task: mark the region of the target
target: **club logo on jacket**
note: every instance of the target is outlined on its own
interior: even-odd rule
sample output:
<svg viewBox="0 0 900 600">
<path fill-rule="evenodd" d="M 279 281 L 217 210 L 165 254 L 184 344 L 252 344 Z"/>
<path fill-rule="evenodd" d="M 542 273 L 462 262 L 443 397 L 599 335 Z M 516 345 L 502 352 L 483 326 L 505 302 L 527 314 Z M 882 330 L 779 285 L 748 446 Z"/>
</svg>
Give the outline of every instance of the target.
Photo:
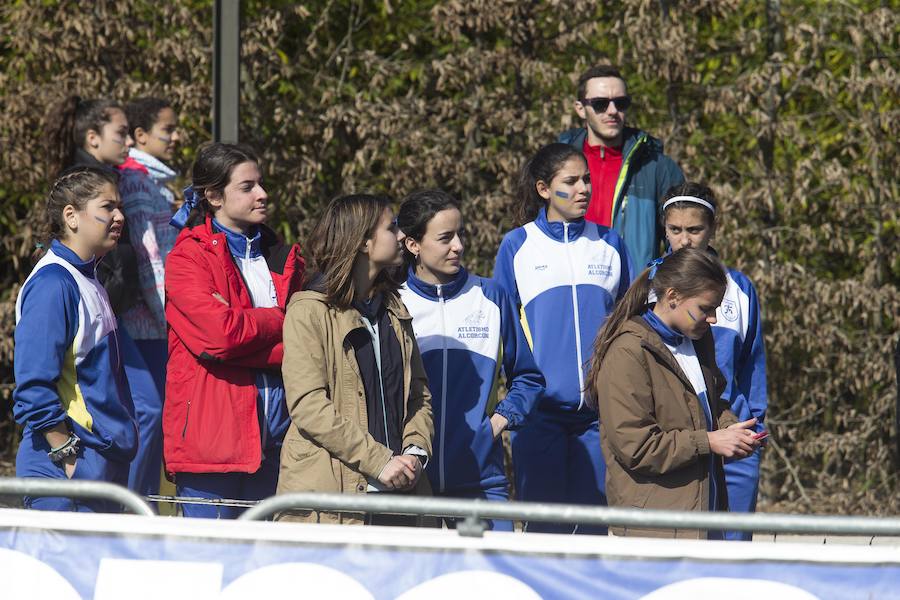
<svg viewBox="0 0 900 600">
<path fill-rule="evenodd" d="M 469 326 L 482 326 L 485 322 L 487 318 L 486 314 L 482 310 L 478 310 L 469 314 L 464 320 L 465 324 Z"/>
<path fill-rule="evenodd" d="M 548 269 L 548 264 L 539 264 L 541 265 L 536 265 L 534 266 L 534 270 L 540 272 L 540 271 L 544 271 Z"/>
<path fill-rule="evenodd" d="M 721 305 L 721 311 L 723 316 L 729 321 L 736 321 L 738 316 L 736 308 L 736 304 L 733 300 L 725 299 Z"/>
<path fill-rule="evenodd" d="M 489 336 L 490 329 L 487 325 L 487 315 L 481 310 L 476 310 L 465 317 L 464 321 L 465 325 L 457 328 L 457 339 L 487 339 Z"/>
<path fill-rule="evenodd" d="M 588 276 L 596 276 L 604 278 L 610 277 L 612 275 L 613 269 L 611 264 L 588 264 Z"/>
</svg>

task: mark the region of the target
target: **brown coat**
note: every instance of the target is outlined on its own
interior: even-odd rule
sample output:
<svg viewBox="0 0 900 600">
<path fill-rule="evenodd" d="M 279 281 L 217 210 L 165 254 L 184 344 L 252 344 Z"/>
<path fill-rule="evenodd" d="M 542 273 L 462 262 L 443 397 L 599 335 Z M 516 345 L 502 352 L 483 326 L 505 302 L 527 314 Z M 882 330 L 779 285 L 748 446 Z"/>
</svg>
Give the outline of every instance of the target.
<svg viewBox="0 0 900 600">
<path fill-rule="evenodd" d="M 286 392 L 286 399 L 292 422 L 283 444 L 277 493 L 302 492 L 366 493 L 367 477 L 375 479 L 392 456 L 392 451 L 369 435 L 365 392 L 354 350 L 347 340 L 348 333 L 362 326 L 359 313 L 354 309 L 341 310 L 327 304 L 324 294 L 316 291 L 305 291 L 294 294 L 288 306 L 284 324 L 284 360 L 282 368 Z M 431 454 L 433 430 L 431 399 L 427 386 L 427 378 L 412 328 L 411 317 L 396 294 L 387 294 L 385 298 L 386 309 L 400 345 L 404 364 L 404 413 L 403 448 L 414 444 Z M 344 523 L 359 523 L 363 520 L 360 514 L 293 511 L 279 519 Z M 424 472 L 414 493 L 429 494 L 430 490 Z"/>
<path fill-rule="evenodd" d="M 601 364 L 596 391 L 599 405 L 601 444 L 607 464 L 606 486 L 609 505 L 618 507 L 702 511 L 709 510 L 709 447 L 705 419 L 699 398 L 674 357 L 659 337 L 642 318 L 636 317 L 624 323 L 600 353 Z M 711 410 L 720 429 L 738 421 L 719 399 L 725 382 L 716 365 L 712 334 L 708 333 L 694 344 L 707 387 Z M 706 537 L 706 533 L 695 530 L 633 529 L 612 528 L 613 534 L 661 537 Z M 728 510 L 722 459 L 717 457 L 714 472 L 718 485 L 720 510 Z"/>
</svg>

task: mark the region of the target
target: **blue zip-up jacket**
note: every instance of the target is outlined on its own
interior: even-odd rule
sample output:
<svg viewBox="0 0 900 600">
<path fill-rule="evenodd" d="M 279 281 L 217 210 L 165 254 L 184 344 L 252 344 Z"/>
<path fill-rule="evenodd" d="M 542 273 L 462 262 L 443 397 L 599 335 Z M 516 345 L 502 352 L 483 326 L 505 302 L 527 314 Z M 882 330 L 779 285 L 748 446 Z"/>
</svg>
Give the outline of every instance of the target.
<svg viewBox="0 0 900 600">
<path fill-rule="evenodd" d="M 721 399 L 730 403 L 731 410 L 742 421 L 754 417 L 759 420 L 755 430 L 762 431 L 767 409 L 767 386 L 766 363 L 761 311 L 756 290 L 746 275 L 734 269 L 728 269 L 726 293 L 716 313 L 717 322 L 711 328 L 715 339 L 717 363 L 726 381 L 726 387 Z"/>
<path fill-rule="evenodd" d="M 494 282 L 468 273 L 461 269 L 453 281 L 443 285 L 431 285 L 417 278 L 411 269 L 399 293 L 413 319 L 413 326 L 429 381 L 435 422 L 434 452 L 426 470 L 433 485 L 440 493 L 456 490 L 488 489 L 506 483 L 502 445 L 494 440 L 489 416 L 495 411 L 508 419 L 508 428 L 514 430 L 523 424 L 544 389 L 544 378 L 539 370 L 517 319 L 516 307 L 510 296 Z M 506 397 L 496 405 L 498 375 L 501 363 L 506 378 L 508 391 Z"/>
<path fill-rule="evenodd" d="M 84 445 L 95 450 L 109 460 L 129 463 L 137 451 L 137 433 L 131 396 L 125 377 L 116 334 L 116 322 L 105 290 L 95 275 L 96 260 L 82 261 L 77 254 L 55 239 L 48 252 L 42 257 L 26 280 L 17 298 L 14 367 L 16 387 L 13 393 L 13 411 L 17 423 L 24 426 L 26 437 L 38 434 L 64 421 L 81 439 Z"/>
<path fill-rule="evenodd" d="M 614 305 L 626 292 L 633 277 L 632 263 L 623 241 L 614 230 L 581 219 L 569 223 L 548 221 L 543 208 L 536 220 L 509 232 L 502 241 L 496 260 L 494 278 L 512 297 L 521 308 L 521 321 L 538 365 L 546 378 L 546 390 L 538 409 L 562 416 L 595 419 L 597 414 L 585 405 L 584 386 L 587 364 L 592 356 L 594 339 Z"/>
<path fill-rule="evenodd" d="M 678 165 L 669 157 L 663 154 L 663 142 L 641 130 L 625 127 L 623 134 L 623 163 L 615 189 L 612 210 L 612 226 L 625 241 L 634 265 L 643 265 L 659 255 L 664 234 L 658 220 L 658 203 L 670 187 L 684 182 L 684 176 Z M 581 152 L 587 137 L 587 129 L 577 128 L 561 133 L 557 141 L 570 145 Z"/>
<path fill-rule="evenodd" d="M 255 308 L 266 308 L 278 306 L 275 288 L 261 246 L 262 235 L 258 229 L 253 237 L 247 237 L 223 226 L 213 219 L 213 229 L 224 233 L 232 256 L 253 299 Z M 290 417 L 286 405 L 284 384 L 280 370 L 260 370 L 255 373 L 256 384 L 259 392 L 258 402 L 262 448 L 270 449 L 281 445 L 290 423 Z M 263 304 L 259 302 L 259 298 L 267 298 Z"/>
</svg>

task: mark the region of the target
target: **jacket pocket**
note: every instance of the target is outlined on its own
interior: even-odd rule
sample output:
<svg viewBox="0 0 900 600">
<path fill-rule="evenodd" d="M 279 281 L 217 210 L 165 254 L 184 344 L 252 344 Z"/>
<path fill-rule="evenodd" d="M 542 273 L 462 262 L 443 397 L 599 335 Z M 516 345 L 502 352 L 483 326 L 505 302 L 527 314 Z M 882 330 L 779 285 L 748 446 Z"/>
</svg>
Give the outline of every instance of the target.
<svg viewBox="0 0 900 600">
<path fill-rule="evenodd" d="M 323 448 L 319 447 L 304 439 L 291 436 L 285 440 L 281 452 L 281 463 L 278 482 L 277 493 L 304 492 L 310 491 L 319 492 L 341 492 L 341 487 L 332 465 L 332 458 L 329 452 Z"/>
<path fill-rule="evenodd" d="M 642 509 L 646 507 L 647 504 L 654 486 L 650 484 L 645 483 L 641 484 L 637 484 L 635 489 L 628 501 L 630 507 Z"/>
</svg>

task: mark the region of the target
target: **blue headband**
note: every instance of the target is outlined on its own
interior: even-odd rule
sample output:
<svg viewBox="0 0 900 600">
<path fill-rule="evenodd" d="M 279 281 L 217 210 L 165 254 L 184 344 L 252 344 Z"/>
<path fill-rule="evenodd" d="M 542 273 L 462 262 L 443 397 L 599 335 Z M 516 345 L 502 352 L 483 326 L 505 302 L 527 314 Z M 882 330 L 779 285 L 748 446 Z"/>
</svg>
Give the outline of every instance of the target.
<svg viewBox="0 0 900 600">
<path fill-rule="evenodd" d="M 199 202 L 200 198 L 195 192 L 192 185 L 183 190 L 184 196 L 184 202 L 177 212 L 175 213 L 170 221 L 170 225 L 180 230 L 184 228 L 191 212 Z"/>
<path fill-rule="evenodd" d="M 662 264 L 666 256 L 662 256 L 651 261 L 646 265 L 650 270 L 648 277 L 648 281 L 652 281 L 655 276 L 657 271 L 657 267 Z"/>
</svg>

